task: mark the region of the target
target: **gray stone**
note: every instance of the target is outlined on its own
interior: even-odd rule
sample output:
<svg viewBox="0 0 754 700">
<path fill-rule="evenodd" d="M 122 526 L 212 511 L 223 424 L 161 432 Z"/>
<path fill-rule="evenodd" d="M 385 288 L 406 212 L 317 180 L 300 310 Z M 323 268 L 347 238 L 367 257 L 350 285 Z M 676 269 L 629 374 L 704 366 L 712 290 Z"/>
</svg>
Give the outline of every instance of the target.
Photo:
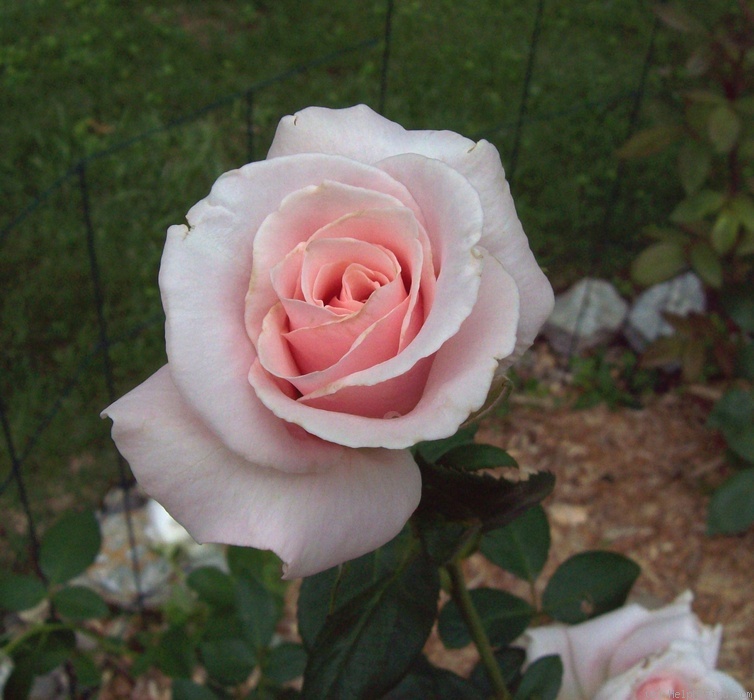
<svg viewBox="0 0 754 700">
<path fill-rule="evenodd" d="M 694 273 L 689 272 L 662 283 L 649 287 L 636 299 L 629 313 L 624 330 L 624 335 L 633 349 L 638 352 L 642 351 L 651 343 L 663 336 L 668 336 L 673 333 L 673 329 L 662 316 L 664 311 L 683 316 L 693 312 L 703 313 L 706 308 L 706 300 L 702 283 Z"/>
<path fill-rule="evenodd" d="M 224 556 L 225 547 L 213 544 L 199 545 L 188 537 L 189 542 L 177 544 L 164 544 L 154 539 L 150 514 L 145 506 L 131 511 L 131 523 L 133 531 L 136 557 L 138 561 L 139 583 L 143 604 L 148 608 L 159 608 L 169 599 L 172 587 L 180 577 L 181 570 L 185 573 L 201 566 L 227 567 Z M 137 586 L 134 574 L 134 563 L 125 510 L 99 514 L 100 526 L 102 537 L 102 546 L 96 561 L 75 583 L 91 587 L 101 594 L 108 603 L 125 608 L 133 608 L 137 599 Z"/>
<path fill-rule="evenodd" d="M 599 279 L 585 278 L 574 285 L 566 292 L 556 297 L 554 309 L 543 329 L 543 333 L 553 348 L 559 353 L 566 355 L 574 354 L 610 341 L 620 328 L 624 321 L 628 310 L 628 305 L 609 282 Z"/>
</svg>

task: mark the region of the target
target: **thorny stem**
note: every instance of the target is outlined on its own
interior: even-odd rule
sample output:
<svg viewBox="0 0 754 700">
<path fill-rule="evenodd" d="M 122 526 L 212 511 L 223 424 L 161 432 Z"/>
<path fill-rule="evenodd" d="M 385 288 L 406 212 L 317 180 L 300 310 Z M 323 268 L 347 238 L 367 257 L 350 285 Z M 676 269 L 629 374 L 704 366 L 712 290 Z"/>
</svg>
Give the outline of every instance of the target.
<svg viewBox="0 0 754 700">
<path fill-rule="evenodd" d="M 468 628 L 473 641 L 479 652 L 481 660 L 486 670 L 493 687 L 495 700 L 512 700 L 512 697 L 506 685 L 478 612 L 475 607 L 466 584 L 460 561 L 454 560 L 445 566 L 451 580 L 451 596 L 460 610 L 463 618 Z"/>
</svg>

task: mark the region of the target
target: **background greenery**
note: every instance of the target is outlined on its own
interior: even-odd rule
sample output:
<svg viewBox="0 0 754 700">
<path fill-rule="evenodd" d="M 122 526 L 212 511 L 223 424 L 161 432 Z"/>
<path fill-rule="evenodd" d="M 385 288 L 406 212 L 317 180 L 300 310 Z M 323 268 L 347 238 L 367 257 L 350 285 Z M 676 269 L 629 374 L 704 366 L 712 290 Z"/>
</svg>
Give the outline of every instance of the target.
<svg viewBox="0 0 754 700">
<path fill-rule="evenodd" d="M 245 90 L 256 85 L 253 102 L 255 158 L 263 157 L 280 117 L 310 104 L 338 107 L 363 102 L 378 107 L 386 2 L 173 0 L 124 4 L 114 0 L 0 1 L 0 160 L 0 343 L 3 347 L 0 392 L 17 454 L 21 457 L 33 509 L 40 519 L 69 505 L 96 501 L 118 476 L 108 426 L 96 416 L 109 401 L 96 348 L 99 341 L 78 179 L 72 169 L 85 157 L 94 227 L 118 394 L 147 377 L 165 361 L 157 274 L 165 230 L 206 194 L 219 173 L 248 161 Z M 627 168 L 618 201 L 611 198 L 619 166 L 615 151 L 628 137 L 629 115 L 655 21 L 648 3 L 637 0 L 549 0 L 544 7 L 513 189 L 520 215 L 539 259 L 558 287 L 588 272 L 618 277 L 641 245 L 641 225 L 663 218 L 681 193 L 660 157 L 647 167 Z M 495 142 L 507 164 L 511 156 L 538 0 L 395 0 L 385 115 L 410 128 L 449 129 Z M 19 550 L 26 542 L 16 487 L 10 485 L 0 493 L 0 509 L 10 514 L 0 531 Z M 648 120 L 663 89 L 663 70 L 651 72 L 643 105 Z M 654 66 L 661 67 L 674 50 L 668 34 L 658 34 Z M 370 40 L 368 44 L 299 72 L 290 70 Z M 717 0 L 693 11 L 714 13 L 731 3 Z M 0 460 L 0 486 L 11 469 L 6 452 Z"/>
</svg>

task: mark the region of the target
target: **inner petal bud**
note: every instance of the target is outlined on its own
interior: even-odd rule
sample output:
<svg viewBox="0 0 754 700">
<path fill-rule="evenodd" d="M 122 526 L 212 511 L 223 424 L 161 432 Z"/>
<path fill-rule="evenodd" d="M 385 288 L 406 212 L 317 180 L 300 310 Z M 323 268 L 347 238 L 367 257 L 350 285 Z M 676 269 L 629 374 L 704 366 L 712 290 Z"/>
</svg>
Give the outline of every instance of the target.
<svg viewBox="0 0 754 700">
<path fill-rule="evenodd" d="M 305 300 L 310 304 L 340 308 L 347 308 L 352 311 L 358 310 L 372 292 L 396 278 L 401 272 L 400 266 L 394 254 L 381 246 L 349 238 L 310 240 L 304 250 L 301 271 L 301 291 Z M 359 285 L 360 291 L 353 295 L 354 272 L 360 278 L 370 282 L 371 290 L 366 295 L 367 289 L 362 281 Z"/>
<path fill-rule="evenodd" d="M 390 280 L 387 276 L 377 271 L 371 270 L 359 264 L 355 263 L 348 266 L 343 276 L 343 281 L 341 293 L 339 297 L 340 301 L 352 301 L 365 302 L 371 295 L 375 291 L 382 286 L 386 285 Z"/>
</svg>

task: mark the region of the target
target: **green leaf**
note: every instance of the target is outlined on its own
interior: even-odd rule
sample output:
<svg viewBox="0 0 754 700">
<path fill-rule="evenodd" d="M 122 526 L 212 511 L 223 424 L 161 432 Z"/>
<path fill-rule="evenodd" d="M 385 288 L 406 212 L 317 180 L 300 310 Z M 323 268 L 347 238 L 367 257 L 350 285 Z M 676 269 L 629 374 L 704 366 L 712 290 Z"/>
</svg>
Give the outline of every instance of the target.
<svg viewBox="0 0 754 700">
<path fill-rule="evenodd" d="M 623 159 L 642 158 L 660 152 L 673 143 L 683 134 L 683 129 L 677 125 L 658 125 L 638 132 L 631 137 L 625 144 L 618 149 L 617 156 Z"/>
<path fill-rule="evenodd" d="M 68 586 L 59 590 L 54 594 L 53 599 L 57 612 L 63 617 L 73 620 L 83 620 L 108 617 L 109 613 L 108 607 L 100 595 L 89 588 L 82 586 Z"/>
<path fill-rule="evenodd" d="M 41 543 L 40 554 L 40 568 L 51 583 L 63 583 L 84 572 L 95 560 L 101 545 L 101 536 L 98 523 L 92 511 L 74 512 L 65 515 L 45 533 Z"/>
<path fill-rule="evenodd" d="M 386 700 L 484 700 L 487 696 L 480 693 L 470 682 L 450 671 L 436 667 L 429 663 L 422 654 L 414 664 L 410 671 L 396 687 L 381 699 Z"/>
<path fill-rule="evenodd" d="M 4 698 L 27 698 L 35 676 L 47 674 L 71 658 L 75 654 L 76 640 L 73 631 L 66 629 L 34 635 L 13 652 L 13 657 L 14 668 L 4 688 Z"/>
<path fill-rule="evenodd" d="M 169 676 L 187 678 L 191 676 L 195 663 L 195 655 L 194 644 L 183 626 L 178 626 L 169 628 L 159 641 L 155 653 L 155 662 L 159 669 Z"/>
<path fill-rule="evenodd" d="M 735 324 L 744 331 L 751 333 L 754 332 L 754 296 L 752 293 L 751 285 L 746 284 L 727 286 L 721 295 L 721 303 L 725 312 Z"/>
<path fill-rule="evenodd" d="M 197 684 L 185 678 L 174 678 L 172 684 L 172 700 L 218 700 L 218 696 L 208 688 Z"/>
<path fill-rule="evenodd" d="M 720 258 L 710 245 L 704 242 L 698 242 L 691 248 L 689 256 L 691 265 L 694 270 L 705 283 L 714 288 L 720 288 L 722 285 L 722 264 Z"/>
<path fill-rule="evenodd" d="M 342 587 L 338 586 L 339 581 L 343 575 L 343 567 L 335 567 L 303 579 L 300 590 L 297 606 L 297 613 L 299 632 L 306 649 L 311 650 L 317 637 L 334 602 L 336 594 L 343 590 L 347 591 L 353 588 L 346 586 Z M 354 595 L 358 594 L 355 590 Z"/>
<path fill-rule="evenodd" d="M 418 514 L 413 520 L 418 531 L 424 553 L 438 566 L 442 566 L 454 559 L 462 551 L 474 546 L 472 540 L 478 539 L 480 526 L 461 522 L 447 522 L 440 514 Z"/>
<path fill-rule="evenodd" d="M 347 604 L 369 588 L 378 580 L 394 574 L 404 561 L 414 543 L 412 539 L 401 534 L 378 549 L 341 565 L 304 579 L 300 589 L 297 608 L 298 626 L 305 648 L 311 650 L 328 616 Z"/>
<path fill-rule="evenodd" d="M 685 224 L 694 223 L 700 221 L 709 215 L 718 212 L 725 202 L 725 194 L 710 190 L 701 190 L 689 196 L 678 204 L 670 216 L 671 221 L 678 224 Z"/>
<path fill-rule="evenodd" d="M 559 655 L 549 655 L 539 658 L 528 667 L 514 696 L 514 700 L 556 700 L 559 691 L 562 683 L 563 664 Z"/>
<path fill-rule="evenodd" d="M 302 676 L 307 662 L 307 653 L 302 645 L 289 642 L 285 642 L 272 648 L 266 658 L 263 669 L 263 676 L 268 680 L 278 684 L 282 684 Z"/>
<path fill-rule="evenodd" d="M 222 685 L 234 685 L 244 682 L 253 671 L 256 661 L 252 648 L 243 639 L 219 639 L 202 642 L 199 647 L 200 656 L 209 676 Z"/>
<path fill-rule="evenodd" d="M 747 462 L 754 462 L 754 391 L 746 391 L 742 389 L 732 389 L 724 394 L 714 406 L 708 418 L 708 426 L 721 431 L 730 449 Z"/>
<path fill-rule="evenodd" d="M 741 471 L 728 478 L 715 492 L 712 497 L 709 506 L 707 525 L 707 531 L 709 535 L 724 534 L 737 534 L 746 531 L 754 522 L 754 468 L 748 468 Z"/>
<path fill-rule="evenodd" d="M 708 128 L 708 134 L 711 141 L 717 152 L 722 154 L 730 152 L 734 146 L 741 131 L 742 125 L 741 121 L 739 117 L 729 104 L 721 104 L 713 110 L 709 117 Z"/>
<path fill-rule="evenodd" d="M 191 571 L 187 578 L 187 585 L 198 594 L 199 599 L 205 602 L 214 608 L 225 609 L 233 607 L 235 600 L 235 589 L 233 581 L 230 576 L 215 567 L 202 567 Z"/>
<path fill-rule="evenodd" d="M 352 698 L 379 697 L 398 683 L 421 652 L 435 620 L 439 590 L 439 574 L 433 563 L 420 556 L 411 556 L 395 572 L 382 577 L 346 604 L 338 608 L 328 617 L 313 646 L 304 677 L 303 698 L 313 699 L 344 700 Z"/>
<path fill-rule="evenodd" d="M 715 252 L 720 255 L 724 255 L 732 250 L 736 243 L 738 237 L 739 225 L 739 220 L 737 216 L 723 209 L 719 214 L 710 232 L 710 241 Z"/>
<path fill-rule="evenodd" d="M 748 195 L 743 193 L 739 193 L 733 197 L 730 203 L 730 208 L 747 231 L 754 232 L 754 200 Z"/>
<path fill-rule="evenodd" d="M 678 163 L 680 178 L 687 196 L 697 192 L 704 183 L 711 169 L 712 155 L 708 148 L 696 141 L 689 141 L 682 146 L 679 152 Z"/>
<path fill-rule="evenodd" d="M 514 467 L 518 466 L 516 461 L 503 449 L 492 445 L 486 444 L 469 443 L 455 447 L 446 452 L 439 460 L 442 465 L 450 468 L 468 471 L 472 471 L 502 467 Z"/>
<path fill-rule="evenodd" d="M 35 607 L 46 597 L 46 589 L 40 580 L 33 576 L 9 574 L 0 574 L 0 609 L 15 612 L 26 610 Z"/>
<path fill-rule="evenodd" d="M 456 446 L 474 444 L 474 436 L 478 428 L 475 424 L 461 429 L 451 437 L 433 441 L 420 442 L 415 446 L 414 450 L 429 463 L 433 463 Z"/>
<path fill-rule="evenodd" d="M 202 638 L 206 640 L 227 638 L 231 637 L 238 638 L 243 637 L 242 625 L 235 608 L 219 610 L 215 609 L 205 622 L 202 631 Z"/>
<path fill-rule="evenodd" d="M 546 472 L 530 474 L 527 478 L 516 482 L 483 474 L 464 472 L 426 463 L 420 459 L 419 464 L 422 475 L 422 498 L 417 513 L 425 518 L 437 513 L 449 521 L 480 522 L 484 531 L 504 526 L 533 505 L 544 499 L 553 490 L 554 476 Z"/>
<path fill-rule="evenodd" d="M 506 646 L 524 632 L 536 611 L 528 602 L 505 591 L 488 588 L 479 588 L 469 591 L 472 601 L 482 621 L 483 626 L 493 646 Z M 457 605 L 452 599 L 441 610 L 438 623 L 438 630 L 445 647 L 452 649 L 464 647 L 472 641 L 469 630 Z"/>
<path fill-rule="evenodd" d="M 598 550 L 578 553 L 561 564 L 550 579 L 543 594 L 542 603 L 544 611 L 556 620 L 571 624 L 578 623 L 617 608 L 623 605 L 629 592 L 640 572 L 640 567 L 633 561 L 617 553 Z"/>
<path fill-rule="evenodd" d="M 537 505 L 526 511 L 520 516 L 502 528 L 486 533 L 481 542 L 480 550 L 490 561 L 524 580 L 533 582 L 540 573 L 548 557 L 550 544 L 550 531 L 546 515 L 541 506 Z"/>
<path fill-rule="evenodd" d="M 670 279 L 685 269 L 687 264 L 683 248 L 676 242 L 664 241 L 649 245 L 634 261 L 631 268 L 632 279 L 638 284 L 644 286 L 650 286 Z"/>
<path fill-rule="evenodd" d="M 102 679 L 102 673 L 99 667 L 90 656 L 79 654 L 72 661 L 77 683 L 82 686 L 96 686 L 100 684 Z"/>
<path fill-rule="evenodd" d="M 279 599 L 254 579 L 241 579 L 236 582 L 235 598 L 237 611 L 241 624 L 243 636 L 253 649 L 258 653 L 269 644 L 274 634 L 276 625 L 282 611 Z"/>
<path fill-rule="evenodd" d="M 288 585 L 281 577 L 282 564 L 279 558 L 272 551 L 245 547 L 229 546 L 226 555 L 231 574 L 238 578 L 253 578 L 270 591 L 274 593 L 282 600 Z"/>
</svg>

